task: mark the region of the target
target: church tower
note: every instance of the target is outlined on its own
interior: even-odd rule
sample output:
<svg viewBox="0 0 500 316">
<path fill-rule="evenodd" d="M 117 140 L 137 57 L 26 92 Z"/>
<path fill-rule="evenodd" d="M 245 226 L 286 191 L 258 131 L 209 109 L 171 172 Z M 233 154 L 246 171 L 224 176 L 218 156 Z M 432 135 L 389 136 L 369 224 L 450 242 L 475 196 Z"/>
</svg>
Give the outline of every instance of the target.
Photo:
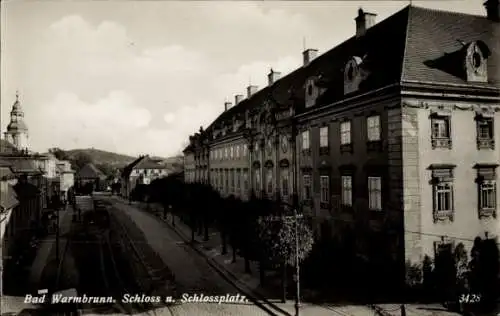
<svg viewBox="0 0 500 316">
<path fill-rule="evenodd" d="M 13 105 L 10 114 L 10 122 L 5 133 L 5 139 L 9 142 L 13 144 L 18 150 L 27 150 L 29 146 L 28 145 L 28 129 L 24 121 L 24 113 L 21 107 L 19 100 L 19 94 L 20 93 L 16 92 L 16 100 Z"/>
</svg>

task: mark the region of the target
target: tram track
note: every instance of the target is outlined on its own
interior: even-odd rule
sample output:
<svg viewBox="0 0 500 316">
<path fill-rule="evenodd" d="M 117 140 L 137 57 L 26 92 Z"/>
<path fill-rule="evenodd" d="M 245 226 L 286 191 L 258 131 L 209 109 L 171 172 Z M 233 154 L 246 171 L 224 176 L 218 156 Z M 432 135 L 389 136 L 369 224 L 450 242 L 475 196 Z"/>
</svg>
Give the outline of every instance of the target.
<svg viewBox="0 0 500 316">
<path fill-rule="evenodd" d="M 135 312 L 144 313 L 154 308 L 153 304 L 149 303 L 122 303 L 121 300 L 124 294 L 139 293 L 144 293 L 147 295 L 151 295 L 158 290 L 162 283 L 162 279 L 156 276 L 157 273 L 162 273 L 164 269 L 154 269 L 148 262 L 146 257 L 143 252 L 138 249 L 127 230 L 127 227 L 116 216 L 110 215 L 109 204 L 99 201 L 102 207 L 101 211 L 106 210 L 110 228 L 107 232 L 101 235 L 101 265 L 103 273 L 103 277 L 112 278 L 117 287 L 113 288 L 108 286 L 108 290 L 119 297 L 115 304 L 121 309 L 122 313 L 131 314 Z M 138 264 L 143 273 L 139 276 L 135 276 L 135 282 L 125 282 L 120 274 L 120 269 L 115 255 L 116 249 L 112 249 L 114 244 L 120 244 L 122 248 L 118 251 L 123 252 L 131 253 L 134 259 L 132 264 Z M 110 233 L 115 234 L 121 243 L 115 243 L 110 240 Z M 174 312 L 168 305 L 164 305 L 169 311 L 172 316 Z M 107 255 L 104 255 L 106 251 Z"/>
</svg>

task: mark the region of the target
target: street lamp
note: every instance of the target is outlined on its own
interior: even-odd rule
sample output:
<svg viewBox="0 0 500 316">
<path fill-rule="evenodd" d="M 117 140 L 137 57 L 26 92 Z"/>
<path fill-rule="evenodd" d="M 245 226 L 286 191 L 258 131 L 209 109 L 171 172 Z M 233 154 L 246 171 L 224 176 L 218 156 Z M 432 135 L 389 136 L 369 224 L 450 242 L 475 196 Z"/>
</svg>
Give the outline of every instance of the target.
<svg viewBox="0 0 500 316">
<path fill-rule="evenodd" d="M 253 160 L 254 143 L 256 139 L 257 133 L 256 129 L 252 127 L 246 127 L 244 131 L 244 137 L 248 144 L 248 148 L 249 160 L 250 163 L 248 173 L 249 171 L 249 178 L 250 198 L 253 197 L 254 193 L 253 182 L 254 184 L 253 177 L 253 171 L 251 163 Z"/>
<path fill-rule="evenodd" d="M 56 222 L 56 261 L 59 261 L 59 240 L 60 230 L 59 232 L 60 223 L 59 219 L 60 215 L 59 209 L 57 209 Z M 57 207 L 59 207 L 58 205 Z"/>
<path fill-rule="evenodd" d="M 303 215 L 298 213 L 296 207 L 293 210 L 293 215 L 277 217 L 273 219 L 283 221 L 284 219 L 293 218 L 294 220 L 294 230 L 295 254 L 294 252 L 295 258 L 295 272 L 296 292 L 294 308 L 295 308 L 295 316 L 300 316 L 300 308 L 301 304 L 300 297 L 300 261 L 299 246 L 299 242 L 298 227 L 299 219 L 303 218 Z M 289 204 L 284 202 L 282 203 L 288 206 L 292 206 Z"/>
</svg>

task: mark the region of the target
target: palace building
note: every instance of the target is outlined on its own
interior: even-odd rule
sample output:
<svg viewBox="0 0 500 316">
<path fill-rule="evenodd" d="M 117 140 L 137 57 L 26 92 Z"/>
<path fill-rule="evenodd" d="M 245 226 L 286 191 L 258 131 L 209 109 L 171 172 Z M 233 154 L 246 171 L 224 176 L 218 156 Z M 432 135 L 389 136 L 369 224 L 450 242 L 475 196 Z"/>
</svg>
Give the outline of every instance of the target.
<svg viewBox="0 0 500 316">
<path fill-rule="evenodd" d="M 226 102 L 224 110 L 213 123 L 190 137 L 190 144 L 185 150 L 185 181 L 209 183 L 225 196 L 234 195 L 246 200 L 251 194 L 281 200 L 291 204 L 309 217 L 318 237 L 327 236 L 350 246 L 362 255 L 375 257 L 381 253 L 399 263 L 420 263 L 425 255 L 433 257 L 439 249 L 451 249 L 460 242 L 470 249 L 474 237 L 495 238 L 500 234 L 498 214 L 499 193 L 497 183 L 500 149 L 497 142 L 500 138 L 500 17 L 499 0 L 488 0 L 485 4 L 487 16 L 479 16 L 408 6 L 377 24 L 375 14 L 359 10 L 352 37 L 321 55 L 314 48 L 303 51 L 303 66 L 284 77 L 272 69 L 268 75 L 268 86 L 261 89 L 249 85 L 246 97 L 236 95 L 234 105 Z"/>
</svg>

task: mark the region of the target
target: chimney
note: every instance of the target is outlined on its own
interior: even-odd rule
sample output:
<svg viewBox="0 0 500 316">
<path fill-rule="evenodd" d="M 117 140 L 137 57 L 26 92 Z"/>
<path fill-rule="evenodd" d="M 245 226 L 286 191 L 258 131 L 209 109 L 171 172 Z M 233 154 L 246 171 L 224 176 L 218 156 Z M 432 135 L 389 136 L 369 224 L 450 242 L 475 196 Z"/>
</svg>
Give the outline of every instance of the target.
<svg viewBox="0 0 500 316">
<path fill-rule="evenodd" d="M 249 98 L 258 91 L 258 86 L 253 85 L 249 85 L 247 88 L 247 98 Z"/>
<path fill-rule="evenodd" d="M 244 95 L 238 94 L 239 95 L 235 95 L 235 105 L 239 104 L 244 98 Z"/>
<path fill-rule="evenodd" d="M 225 110 L 226 112 L 230 107 L 231 109 L 232 103 L 231 102 L 227 102 L 227 100 L 224 104 Z"/>
<path fill-rule="evenodd" d="M 358 11 L 358 15 L 355 19 L 356 23 L 356 37 L 359 37 L 365 34 L 366 30 L 367 30 L 375 24 L 375 22 L 376 14 L 372 13 L 365 12 L 360 8 Z"/>
<path fill-rule="evenodd" d="M 303 65 L 306 66 L 314 59 L 316 58 L 318 54 L 318 50 L 316 49 L 306 49 L 303 53 Z"/>
<path fill-rule="evenodd" d="M 489 0 L 484 3 L 487 13 L 487 18 L 492 21 L 496 22 L 500 22 L 500 1 L 498 0 Z"/>
<path fill-rule="evenodd" d="M 281 74 L 282 73 L 274 71 L 271 67 L 270 73 L 268 75 L 268 84 L 269 86 L 273 85 L 276 81 L 280 79 Z"/>
</svg>

